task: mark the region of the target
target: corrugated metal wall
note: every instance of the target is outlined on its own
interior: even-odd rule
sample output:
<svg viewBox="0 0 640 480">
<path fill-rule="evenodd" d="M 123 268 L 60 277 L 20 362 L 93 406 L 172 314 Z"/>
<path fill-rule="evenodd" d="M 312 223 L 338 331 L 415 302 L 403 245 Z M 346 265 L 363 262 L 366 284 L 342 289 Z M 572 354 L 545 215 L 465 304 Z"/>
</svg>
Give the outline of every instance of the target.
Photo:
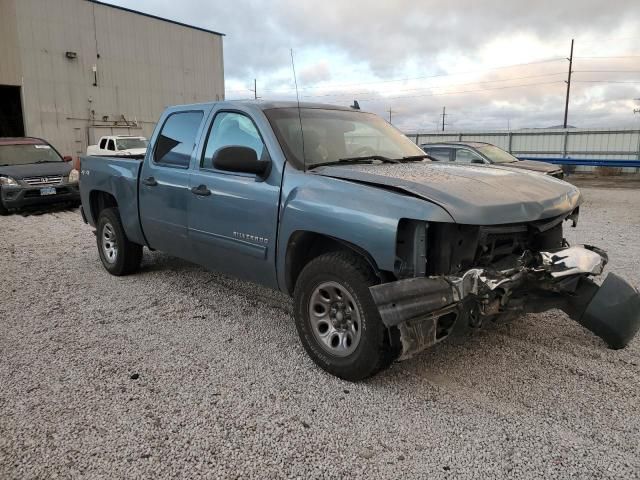
<svg viewBox="0 0 640 480">
<path fill-rule="evenodd" d="M 0 84 L 22 85 L 24 118 L 27 135 L 40 136 L 52 142 L 64 154 L 84 153 L 88 143 L 103 130 L 106 134 L 115 126 L 119 128 L 126 122 L 136 122 L 137 126 L 124 127 L 133 134 L 150 135 L 161 112 L 168 105 L 216 100 L 224 97 L 224 82 L 222 36 L 84 0 L 0 0 L 0 48 L 0 58 L 4 58 L 5 52 L 18 52 L 18 61 L 0 67 Z M 77 58 L 66 58 L 65 52 L 76 52 Z M 12 18 L 3 17 L 4 11 L 13 13 Z M 97 79 L 95 83 L 93 68 L 95 64 Z M 13 33 L 7 30 L 13 24 Z"/>
<path fill-rule="evenodd" d="M 406 135 L 418 144 L 448 141 L 479 141 L 491 143 L 518 156 L 572 158 L 577 159 L 584 158 L 610 160 L 640 160 L 640 129 L 528 129 L 513 131 L 456 132 L 411 133 Z M 591 167 L 579 167 L 587 170 Z"/>
</svg>

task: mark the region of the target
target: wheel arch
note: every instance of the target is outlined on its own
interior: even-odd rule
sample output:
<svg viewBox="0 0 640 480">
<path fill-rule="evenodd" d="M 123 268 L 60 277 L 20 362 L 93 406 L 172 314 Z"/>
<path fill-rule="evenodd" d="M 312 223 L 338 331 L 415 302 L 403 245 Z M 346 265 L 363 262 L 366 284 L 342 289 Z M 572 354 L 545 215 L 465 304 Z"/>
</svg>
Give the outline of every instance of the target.
<svg viewBox="0 0 640 480">
<path fill-rule="evenodd" d="M 372 269 L 375 275 L 382 281 L 386 281 L 392 274 L 379 268 L 374 258 L 364 249 L 352 243 L 345 240 L 324 234 L 311 231 L 304 231 L 300 230 L 292 233 L 288 239 L 284 263 L 285 271 L 284 275 L 286 292 L 292 295 L 294 290 L 297 279 L 304 266 L 312 260 L 325 253 L 333 251 L 350 251 L 356 254 L 365 260 Z"/>
<path fill-rule="evenodd" d="M 100 212 L 106 208 L 118 207 L 117 201 L 114 195 L 108 192 L 101 190 L 92 190 L 89 195 L 89 202 L 90 214 L 93 220 L 94 224 L 97 222 Z"/>
</svg>

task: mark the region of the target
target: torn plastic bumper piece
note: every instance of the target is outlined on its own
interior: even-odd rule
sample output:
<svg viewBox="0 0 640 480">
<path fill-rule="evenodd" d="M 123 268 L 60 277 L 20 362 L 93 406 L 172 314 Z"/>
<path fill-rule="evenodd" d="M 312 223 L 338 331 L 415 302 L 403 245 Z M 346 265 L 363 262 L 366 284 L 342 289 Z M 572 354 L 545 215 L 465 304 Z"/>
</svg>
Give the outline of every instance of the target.
<svg viewBox="0 0 640 480">
<path fill-rule="evenodd" d="M 589 279 L 585 278 L 581 279 L 580 286 L 573 295 L 565 297 L 565 305 L 559 305 L 569 316 L 602 339 L 613 349 L 622 349 L 631 341 L 638 331 L 640 326 L 640 296 L 637 290 L 623 279 L 615 274 L 610 273 L 600 287 Z"/>
<path fill-rule="evenodd" d="M 640 295 L 635 288 L 616 275 L 610 274 L 600 287 L 587 277 L 601 274 L 608 260 L 606 253 L 593 246 L 566 248 L 552 252 L 525 252 L 519 259 L 516 266 L 507 270 L 471 269 L 458 276 L 417 277 L 374 286 L 370 290 L 385 326 L 399 328 L 402 351 L 401 359 L 405 359 L 445 339 L 459 326 L 479 327 L 484 319 L 510 313 L 539 312 L 555 308 L 562 309 L 572 318 L 601 338 L 612 348 L 624 348 L 640 328 Z"/>
</svg>

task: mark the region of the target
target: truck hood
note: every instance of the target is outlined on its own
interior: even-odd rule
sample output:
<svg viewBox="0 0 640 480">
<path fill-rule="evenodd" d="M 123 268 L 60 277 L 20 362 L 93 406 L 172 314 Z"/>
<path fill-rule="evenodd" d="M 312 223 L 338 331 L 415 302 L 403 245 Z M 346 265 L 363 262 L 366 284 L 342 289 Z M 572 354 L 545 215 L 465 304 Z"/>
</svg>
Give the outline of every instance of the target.
<svg viewBox="0 0 640 480">
<path fill-rule="evenodd" d="M 530 160 L 521 160 L 521 161 L 499 165 L 511 168 L 517 168 L 544 173 L 548 174 L 562 169 L 560 166 L 545 162 Z"/>
<path fill-rule="evenodd" d="M 70 172 L 72 168 L 71 162 L 58 162 L 31 164 L 4 166 L 0 167 L 0 175 L 9 176 L 17 180 L 20 180 L 26 177 L 43 176 L 51 176 L 58 175 L 67 176 Z"/>
<path fill-rule="evenodd" d="M 324 166 L 311 171 L 315 174 L 366 184 L 398 191 L 424 199 L 445 209 L 457 223 L 475 225 L 489 225 L 530 222 L 572 212 L 581 201 L 580 191 L 571 184 L 551 177 L 529 172 L 486 165 L 460 165 L 430 162 L 365 165 Z"/>
</svg>

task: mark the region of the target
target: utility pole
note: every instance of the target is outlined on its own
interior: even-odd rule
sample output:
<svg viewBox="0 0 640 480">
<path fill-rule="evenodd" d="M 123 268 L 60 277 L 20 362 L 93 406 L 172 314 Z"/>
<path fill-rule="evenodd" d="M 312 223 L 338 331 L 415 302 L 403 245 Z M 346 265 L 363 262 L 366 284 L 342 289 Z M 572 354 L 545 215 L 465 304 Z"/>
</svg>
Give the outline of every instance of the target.
<svg viewBox="0 0 640 480">
<path fill-rule="evenodd" d="M 390 107 L 388 111 L 389 115 L 389 123 L 392 124 L 392 110 Z"/>
<path fill-rule="evenodd" d="M 566 82 L 567 86 L 564 116 L 563 128 L 567 128 L 568 111 L 570 92 L 570 88 L 572 72 L 572 66 L 574 46 L 574 39 L 571 40 L 570 57 L 566 59 L 569 61 L 569 65 L 568 78 Z"/>
<path fill-rule="evenodd" d="M 254 93 L 254 99 L 258 99 L 257 92 L 257 81 L 254 77 L 254 87 L 253 89 L 249 89 L 249 91 L 253 91 Z"/>
<path fill-rule="evenodd" d="M 446 107 L 443 107 L 443 112 L 440 116 L 442 117 L 442 129 L 443 133 L 445 131 L 445 127 L 446 123 L 445 122 L 445 117 L 449 114 L 446 114 Z"/>
</svg>

